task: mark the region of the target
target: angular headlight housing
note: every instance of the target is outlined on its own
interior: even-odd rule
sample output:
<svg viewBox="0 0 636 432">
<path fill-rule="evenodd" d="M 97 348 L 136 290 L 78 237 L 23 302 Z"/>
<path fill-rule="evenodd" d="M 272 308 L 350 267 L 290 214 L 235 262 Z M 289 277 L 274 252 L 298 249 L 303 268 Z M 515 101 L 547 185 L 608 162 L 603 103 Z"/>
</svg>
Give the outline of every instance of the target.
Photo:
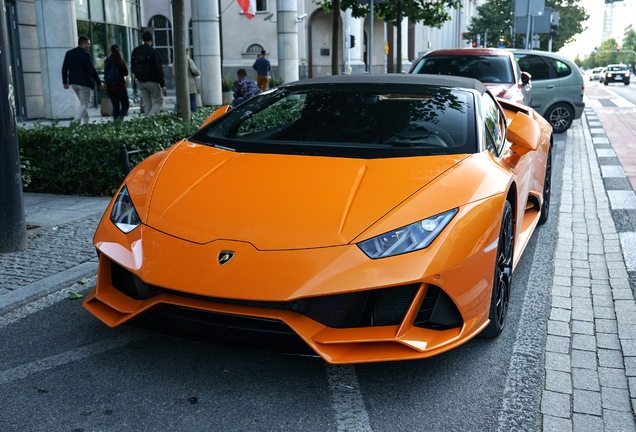
<svg viewBox="0 0 636 432">
<path fill-rule="evenodd" d="M 458 207 L 451 210 L 395 230 L 358 243 L 357 245 L 369 258 L 375 259 L 393 256 L 427 248 L 458 212 Z"/>
<path fill-rule="evenodd" d="M 135 209 L 126 186 L 124 186 L 120 191 L 113 205 L 110 215 L 110 219 L 123 233 L 129 233 L 138 226 L 141 225 L 141 221 Z"/>
</svg>

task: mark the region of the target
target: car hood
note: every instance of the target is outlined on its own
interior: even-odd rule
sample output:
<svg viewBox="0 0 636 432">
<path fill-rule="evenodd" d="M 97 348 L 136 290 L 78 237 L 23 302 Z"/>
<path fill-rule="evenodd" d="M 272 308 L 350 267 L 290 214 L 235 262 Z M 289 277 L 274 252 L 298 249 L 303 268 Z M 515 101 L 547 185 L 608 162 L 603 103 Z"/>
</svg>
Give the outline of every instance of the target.
<svg viewBox="0 0 636 432">
<path fill-rule="evenodd" d="M 249 242 L 261 250 L 303 249 L 347 244 L 362 232 L 427 183 L 462 160 L 467 155 L 456 155 L 379 159 L 357 159 L 288 155 L 237 153 L 184 141 L 175 148 L 165 162 L 156 180 L 146 219 L 147 225 L 173 236 L 197 243 L 205 243 L 223 239 Z"/>
</svg>

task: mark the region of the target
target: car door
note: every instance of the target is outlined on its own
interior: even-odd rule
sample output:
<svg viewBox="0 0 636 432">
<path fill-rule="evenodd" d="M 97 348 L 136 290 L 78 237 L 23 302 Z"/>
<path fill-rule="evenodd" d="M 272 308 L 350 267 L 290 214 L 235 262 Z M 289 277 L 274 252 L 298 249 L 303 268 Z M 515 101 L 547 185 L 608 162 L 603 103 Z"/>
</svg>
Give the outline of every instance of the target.
<svg viewBox="0 0 636 432">
<path fill-rule="evenodd" d="M 514 54 L 522 71 L 527 72 L 532 76 L 532 81 L 533 85 L 532 92 L 532 107 L 542 115 L 544 115 L 547 109 L 558 97 L 560 86 L 559 78 L 545 59 L 539 55 L 529 54 Z"/>
</svg>

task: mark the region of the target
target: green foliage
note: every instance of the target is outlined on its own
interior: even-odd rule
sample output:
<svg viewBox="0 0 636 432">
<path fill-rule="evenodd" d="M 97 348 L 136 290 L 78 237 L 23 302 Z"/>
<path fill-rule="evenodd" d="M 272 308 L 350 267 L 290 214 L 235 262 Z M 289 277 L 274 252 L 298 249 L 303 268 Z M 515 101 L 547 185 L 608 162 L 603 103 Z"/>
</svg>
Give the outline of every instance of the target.
<svg viewBox="0 0 636 432">
<path fill-rule="evenodd" d="M 484 35 L 488 29 L 488 47 L 499 46 L 501 41 L 508 47 L 522 48 L 521 38 L 526 34 L 526 29 L 518 30 L 514 44 L 511 40 L 511 33 L 513 4 L 512 0 L 491 0 L 478 7 L 478 16 L 474 18 L 468 28 L 469 39 L 476 40 L 476 34 Z M 582 33 L 585 29 L 582 25 L 589 17 L 584 7 L 579 5 L 579 0 L 546 0 L 545 5 L 560 13 L 559 26 L 557 30 L 557 35 L 553 38 L 552 51 L 556 52 L 573 40 L 575 35 Z M 549 34 L 540 34 L 541 50 L 547 50 Z"/>
<path fill-rule="evenodd" d="M 39 168 L 32 166 L 30 162 L 23 154 L 23 149 L 21 148 L 19 149 L 20 157 L 20 162 L 21 176 L 23 188 L 27 187 L 31 184 L 32 178 L 33 173 L 39 170 Z"/>
<path fill-rule="evenodd" d="M 443 0 L 432 2 L 425 0 L 401 0 L 403 18 L 409 18 L 411 22 L 416 23 L 422 22 L 426 26 L 439 28 L 450 19 L 449 8 L 455 9 L 461 6 L 461 0 Z M 374 5 L 374 15 L 379 18 L 389 23 L 394 23 L 397 16 L 397 1 L 393 1 Z M 369 4 L 358 4 L 356 0 L 340 0 L 340 10 L 351 10 L 354 17 L 359 18 L 368 16 L 369 12 Z M 315 3 L 322 7 L 325 12 L 332 12 L 333 8 L 333 0 L 316 0 Z"/>
<path fill-rule="evenodd" d="M 26 168 L 23 172 L 23 183 L 25 171 L 30 182 L 28 190 L 33 191 L 63 194 L 102 195 L 113 195 L 125 177 L 119 148 L 121 144 L 125 144 L 128 150 L 146 149 L 149 151 L 130 156 L 130 166 L 134 166 L 149 155 L 166 148 L 180 140 L 193 134 L 208 116 L 214 111 L 215 106 L 198 110 L 192 113 L 192 121 L 188 123 L 179 118 L 173 113 L 161 113 L 151 117 L 139 116 L 124 122 L 119 121 L 82 125 L 74 122 L 69 126 L 62 126 L 55 122 L 50 124 L 36 123 L 34 127 L 28 129 L 21 126 L 18 130 L 18 137 L 21 153 L 21 161 Z"/>
<path fill-rule="evenodd" d="M 304 103 L 304 98 L 297 98 L 293 99 L 284 99 L 255 114 L 242 123 L 236 134 L 237 138 L 268 130 L 274 129 L 281 126 L 289 124 L 296 120 L 300 117 Z"/>
<path fill-rule="evenodd" d="M 222 92 L 230 92 L 234 90 L 234 85 L 236 80 L 228 76 L 224 76 L 223 78 L 222 76 Z"/>
<path fill-rule="evenodd" d="M 282 78 L 276 78 L 275 76 L 271 76 L 269 82 L 269 87 L 270 89 L 281 85 L 284 83 L 284 79 Z"/>
</svg>

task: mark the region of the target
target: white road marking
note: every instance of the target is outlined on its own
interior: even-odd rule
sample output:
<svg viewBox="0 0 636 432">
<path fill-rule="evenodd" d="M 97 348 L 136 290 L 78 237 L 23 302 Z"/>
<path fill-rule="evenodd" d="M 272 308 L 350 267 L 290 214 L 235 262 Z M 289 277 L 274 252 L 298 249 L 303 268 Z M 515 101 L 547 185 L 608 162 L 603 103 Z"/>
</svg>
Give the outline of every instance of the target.
<svg viewBox="0 0 636 432">
<path fill-rule="evenodd" d="M 93 344 L 52 356 L 10 369 L 0 372 L 0 385 L 24 378 L 32 374 L 41 372 L 86 358 L 87 357 L 122 347 L 127 344 L 146 338 L 146 334 L 136 332 L 97 342 Z"/>
<path fill-rule="evenodd" d="M 598 99 L 591 99 L 585 98 L 585 103 L 586 107 L 595 108 L 601 108 L 602 106 L 602 105 Z"/>
<path fill-rule="evenodd" d="M 636 232 L 620 232 L 619 235 L 625 263 L 627 271 L 636 271 Z"/>
<path fill-rule="evenodd" d="M 28 316 L 33 313 L 35 313 L 63 300 L 68 300 L 69 296 L 68 292 L 71 291 L 85 294 L 85 291 L 95 286 L 96 276 L 88 278 L 87 284 L 80 284 L 78 283 L 55 292 L 29 303 L 1 316 L 0 317 L 0 329 L 6 326 L 14 323 Z M 73 301 L 82 303 L 83 299 L 71 300 Z"/>
<path fill-rule="evenodd" d="M 623 191 L 611 190 L 607 192 L 610 202 L 612 210 L 623 209 L 636 209 L 636 194 L 632 191 Z"/>
<path fill-rule="evenodd" d="M 337 431 L 372 432 L 368 416 L 360 390 L 354 365 L 333 365 L 327 364 L 327 377 L 333 400 L 333 406 L 336 412 Z"/>
<path fill-rule="evenodd" d="M 617 98 L 612 98 L 611 101 L 618 107 L 636 107 L 636 105 L 621 97 Z"/>
</svg>

